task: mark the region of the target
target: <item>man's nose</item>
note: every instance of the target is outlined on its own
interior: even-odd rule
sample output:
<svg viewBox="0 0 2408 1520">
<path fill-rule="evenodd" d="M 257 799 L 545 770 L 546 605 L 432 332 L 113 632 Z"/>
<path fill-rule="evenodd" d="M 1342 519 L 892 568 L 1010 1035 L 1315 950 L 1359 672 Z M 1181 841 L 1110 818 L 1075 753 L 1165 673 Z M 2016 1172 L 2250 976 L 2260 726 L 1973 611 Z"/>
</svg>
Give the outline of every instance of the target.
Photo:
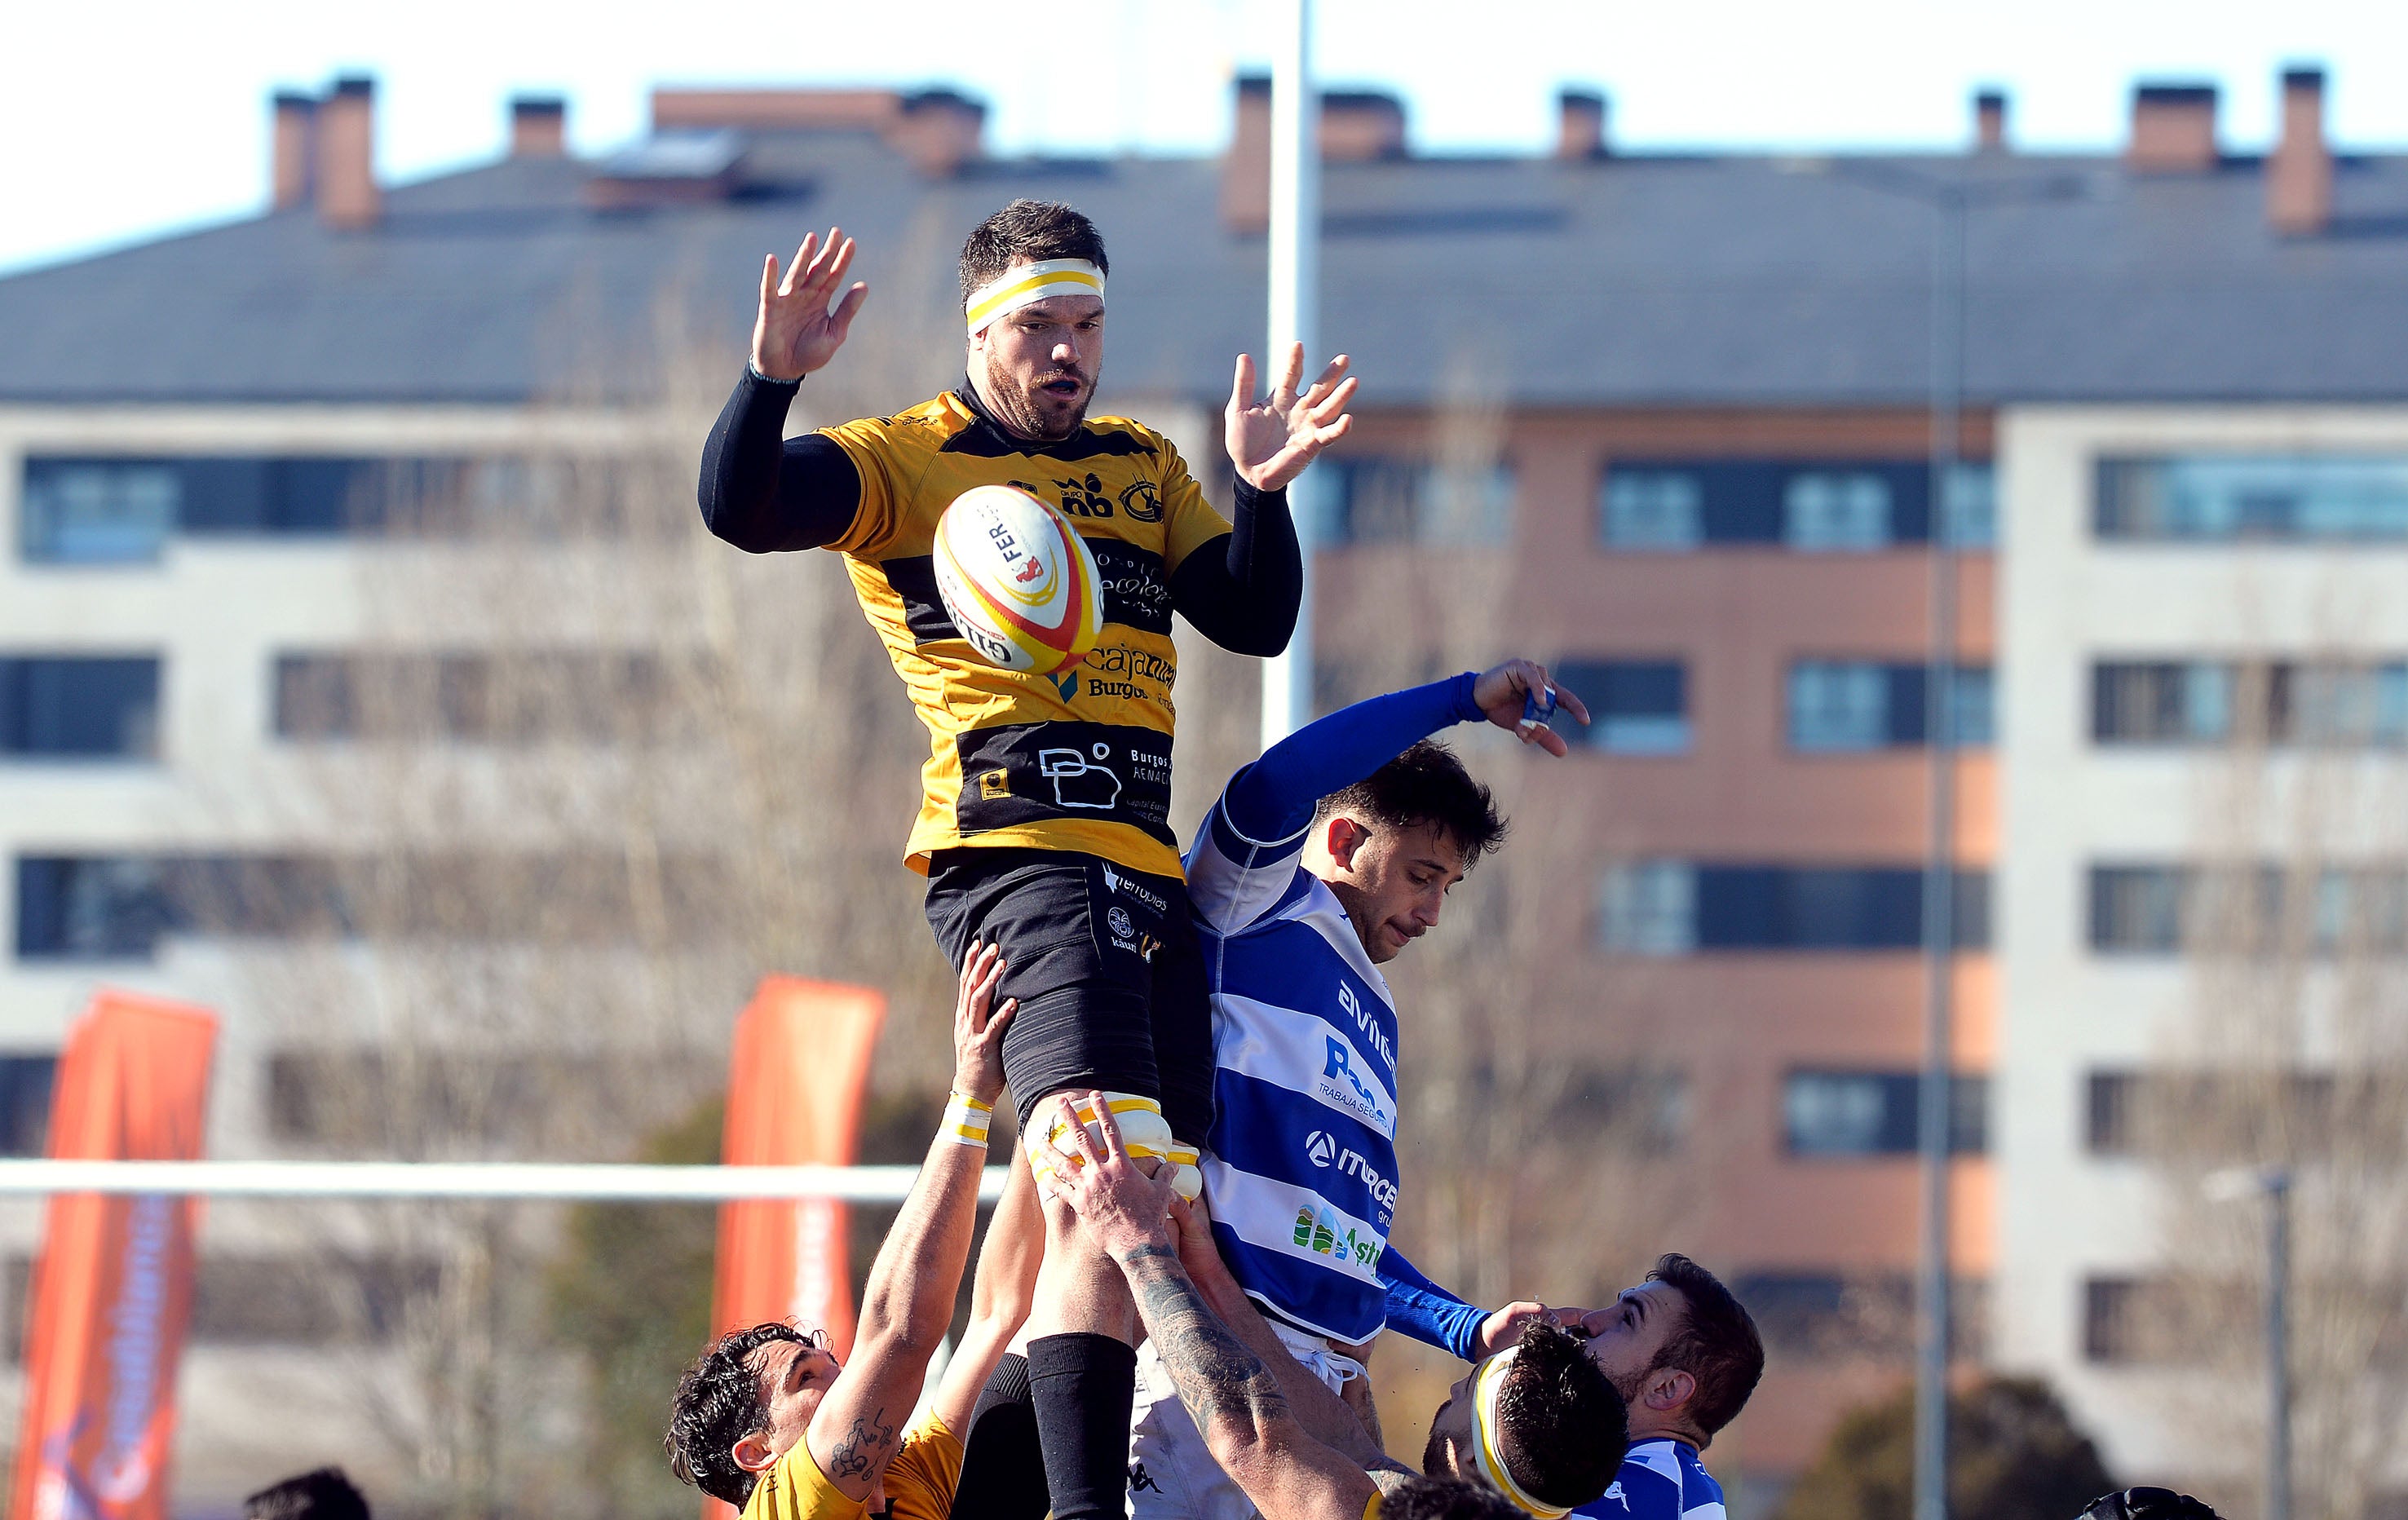
<svg viewBox="0 0 2408 1520">
<path fill-rule="evenodd" d="M 1072 339 L 1063 339 L 1053 348 L 1051 358 L 1054 364 L 1067 366 L 1075 366 L 1079 356 L 1076 342 Z"/>
<path fill-rule="evenodd" d="M 1416 905 L 1415 919 L 1426 926 L 1434 926 L 1438 924 L 1443 905 L 1443 897 L 1430 897 Z"/>
</svg>

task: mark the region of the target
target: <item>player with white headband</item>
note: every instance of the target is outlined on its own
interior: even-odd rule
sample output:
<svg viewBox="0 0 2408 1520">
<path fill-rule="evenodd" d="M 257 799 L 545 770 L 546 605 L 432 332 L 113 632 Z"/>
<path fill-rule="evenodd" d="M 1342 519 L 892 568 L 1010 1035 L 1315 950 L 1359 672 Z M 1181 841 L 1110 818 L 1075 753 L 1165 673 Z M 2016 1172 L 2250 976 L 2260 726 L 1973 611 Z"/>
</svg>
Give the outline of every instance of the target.
<svg viewBox="0 0 2408 1520">
<path fill-rule="evenodd" d="M 960 385 L 917 405 L 784 439 L 784 420 L 802 381 L 838 356 L 868 291 L 845 280 L 856 249 L 838 229 L 804 240 L 789 268 L 765 260 L 751 360 L 705 447 L 699 503 L 712 533 L 751 552 L 825 548 L 841 553 L 855 592 L 933 739 L 906 862 L 929 877 L 926 916 L 957 968 L 973 939 L 999 945 L 1010 968 L 1001 992 L 1018 1003 L 1003 1058 L 1025 1136 L 1068 1123 L 1056 1094 L 1100 1089 L 1122 1126 L 1191 1187 L 1211 1112 L 1213 1055 L 1205 985 L 1169 814 L 1175 612 L 1229 650 L 1267 657 L 1286 648 L 1301 600 L 1301 565 L 1284 489 L 1316 454 L 1347 433 L 1355 384 L 1341 355 L 1305 386 L 1301 348 L 1278 357 L 1276 384 L 1260 396 L 1251 357 L 1239 355 L 1224 433 L 1234 477 L 1234 523 L 1215 511 L 1169 439 L 1129 418 L 1088 416 L 1102 366 L 1109 257 L 1092 222 L 1069 207 L 1022 200 L 973 229 L 959 260 L 967 373 Z M 937 588 L 931 547 L 939 516 L 961 493 L 978 485 L 1016 486 L 1058 508 L 1093 552 L 1104 589 L 1102 638 L 1079 667 L 1052 675 L 1004 670 L 977 657 L 950 621 Z M 997 1379 L 1024 1378 L 1033 1398 L 1054 1512 L 1062 1520 L 1122 1514 L 1137 1317 L 1118 1273 L 1049 1244 L 1028 1325 L 1027 1357 L 1010 1359 Z"/>
</svg>

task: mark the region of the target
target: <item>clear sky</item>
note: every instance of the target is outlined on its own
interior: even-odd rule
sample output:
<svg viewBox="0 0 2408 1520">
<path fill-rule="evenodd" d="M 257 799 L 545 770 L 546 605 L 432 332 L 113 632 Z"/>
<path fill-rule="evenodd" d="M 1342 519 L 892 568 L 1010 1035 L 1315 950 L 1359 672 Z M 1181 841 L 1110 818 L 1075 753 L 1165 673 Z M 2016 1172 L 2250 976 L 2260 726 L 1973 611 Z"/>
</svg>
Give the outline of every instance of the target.
<svg viewBox="0 0 2408 1520">
<path fill-rule="evenodd" d="M 265 200 L 267 94 L 279 87 L 319 89 L 337 72 L 368 71 L 379 79 L 378 160 L 388 181 L 423 177 L 499 153 L 508 95 L 535 90 L 566 95 L 573 150 L 598 152 L 640 133 L 652 84 L 953 84 L 986 99 L 996 151 L 1212 152 L 1226 135 L 1230 74 L 1264 63 L 1280 0 L 896 0 L 627 3 L 624 0 L 9 0 L 0 28 L 0 273 L 253 211 Z M 2225 142 L 2246 151 L 2271 136 L 2275 71 L 2287 61 L 2322 62 L 2331 73 L 2330 128 L 2357 148 L 2408 147 L 2408 5 L 2399 0 L 1316 0 L 1315 53 L 1326 84 L 1392 89 L 1404 96 L 1416 151 L 1534 151 L 1551 137 L 1553 93 L 1566 84 L 1602 89 L 1612 98 L 1612 138 L 1629 148 L 1945 148 L 1964 139 L 1971 90 L 1993 82 L 2011 92 L 2014 137 L 2035 147 L 2104 150 L 2119 143 L 2135 78 L 2207 79 L 2223 85 Z"/>
</svg>

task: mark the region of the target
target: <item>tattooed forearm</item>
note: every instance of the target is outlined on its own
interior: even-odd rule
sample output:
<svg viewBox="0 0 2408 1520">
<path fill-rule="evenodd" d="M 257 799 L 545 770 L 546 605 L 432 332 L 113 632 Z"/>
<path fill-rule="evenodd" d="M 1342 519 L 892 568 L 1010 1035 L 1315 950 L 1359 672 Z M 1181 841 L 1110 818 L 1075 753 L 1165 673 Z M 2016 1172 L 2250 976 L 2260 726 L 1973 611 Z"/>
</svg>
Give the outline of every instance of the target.
<svg viewBox="0 0 2408 1520">
<path fill-rule="evenodd" d="M 1259 1442 L 1273 1425 L 1292 1419 L 1288 1402 L 1271 1371 L 1209 1307 L 1169 1247 L 1148 1243 L 1125 1253 L 1121 1258 L 1142 1317 L 1181 1397 L 1210 1438 L 1217 1427 L 1240 1445 Z"/>
<path fill-rule="evenodd" d="M 825 1470 L 831 1478 L 841 1480 L 865 1475 L 885 1459 L 886 1450 L 894 1442 L 895 1425 L 885 1420 L 882 1405 L 866 1420 L 856 1418 L 846 1435 L 838 1441 L 829 1454 Z"/>
</svg>

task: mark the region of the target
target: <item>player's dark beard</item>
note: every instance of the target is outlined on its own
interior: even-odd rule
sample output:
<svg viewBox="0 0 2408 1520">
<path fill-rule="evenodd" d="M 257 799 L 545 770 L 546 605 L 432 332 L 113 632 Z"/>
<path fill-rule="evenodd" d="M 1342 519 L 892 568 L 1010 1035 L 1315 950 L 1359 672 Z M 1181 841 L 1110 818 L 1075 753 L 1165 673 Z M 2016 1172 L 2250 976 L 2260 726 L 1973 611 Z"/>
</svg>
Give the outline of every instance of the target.
<svg viewBox="0 0 2408 1520">
<path fill-rule="evenodd" d="M 1420 1462 L 1424 1476 L 1442 1479 L 1454 1476 L 1447 1458 L 1447 1443 L 1440 1432 L 1435 1418 Z"/>
<path fill-rule="evenodd" d="M 1022 437 L 1051 441 L 1068 437 L 1081 427 L 1093 396 L 1093 376 L 1070 367 L 1041 373 L 1025 385 L 991 368 L 987 371 L 986 401 L 1010 432 Z M 1047 384 L 1068 379 L 1081 386 L 1081 399 L 1074 410 L 1065 416 L 1047 410 L 1040 400 Z"/>
</svg>

